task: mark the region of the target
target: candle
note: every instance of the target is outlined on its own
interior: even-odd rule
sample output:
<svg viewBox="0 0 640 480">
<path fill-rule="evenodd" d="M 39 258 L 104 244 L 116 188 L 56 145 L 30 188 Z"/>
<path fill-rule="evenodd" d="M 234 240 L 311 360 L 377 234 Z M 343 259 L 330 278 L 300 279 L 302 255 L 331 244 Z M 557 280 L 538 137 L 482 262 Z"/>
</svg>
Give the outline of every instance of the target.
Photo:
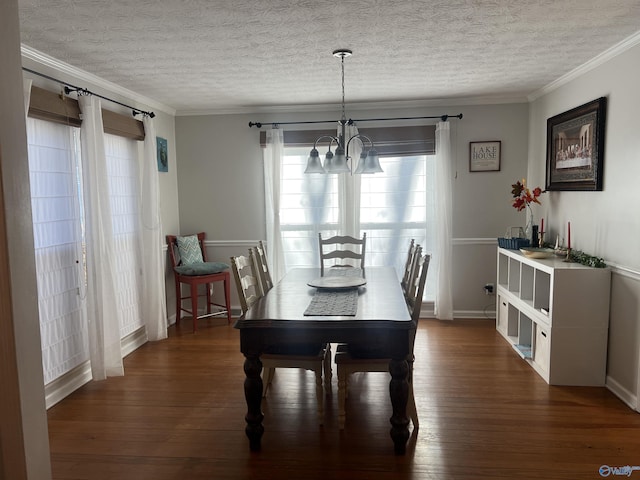
<svg viewBox="0 0 640 480">
<path fill-rule="evenodd" d="M 571 237 L 570 222 L 568 222 L 568 228 L 567 232 L 568 242 L 567 246 L 570 250 L 571 246 Z"/>
<path fill-rule="evenodd" d="M 540 233 L 544 233 L 544 218 L 541 218 L 541 220 Z"/>
</svg>

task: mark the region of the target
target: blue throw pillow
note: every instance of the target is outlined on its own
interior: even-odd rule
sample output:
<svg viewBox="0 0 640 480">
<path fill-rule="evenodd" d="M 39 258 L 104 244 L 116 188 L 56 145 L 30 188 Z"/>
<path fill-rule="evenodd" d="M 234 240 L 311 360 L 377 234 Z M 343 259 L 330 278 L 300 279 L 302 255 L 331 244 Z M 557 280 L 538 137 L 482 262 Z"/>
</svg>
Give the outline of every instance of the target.
<svg viewBox="0 0 640 480">
<path fill-rule="evenodd" d="M 200 263 L 196 263 L 189 265 L 181 265 L 175 268 L 176 272 L 182 275 L 206 275 L 210 274 L 219 273 L 229 268 L 229 265 L 221 262 L 202 262 Z"/>
<path fill-rule="evenodd" d="M 197 235 L 191 235 L 189 236 L 178 236 L 176 240 L 181 261 L 181 265 L 185 266 L 195 264 L 200 264 L 204 262 L 200 245 Z"/>
</svg>

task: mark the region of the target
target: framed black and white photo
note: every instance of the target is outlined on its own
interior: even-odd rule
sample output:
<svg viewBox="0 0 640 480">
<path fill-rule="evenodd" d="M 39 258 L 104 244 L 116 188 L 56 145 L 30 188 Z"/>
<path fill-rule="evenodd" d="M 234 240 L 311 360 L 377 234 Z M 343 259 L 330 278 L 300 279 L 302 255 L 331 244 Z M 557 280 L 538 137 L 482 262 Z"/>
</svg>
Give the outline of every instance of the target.
<svg viewBox="0 0 640 480">
<path fill-rule="evenodd" d="M 500 171 L 501 141 L 481 141 L 479 142 L 470 142 L 469 172 L 495 171 Z"/>
<path fill-rule="evenodd" d="M 602 97 L 548 119 L 547 126 L 546 190 L 602 191 L 603 182 L 604 142 L 606 107 L 606 97 Z"/>
</svg>

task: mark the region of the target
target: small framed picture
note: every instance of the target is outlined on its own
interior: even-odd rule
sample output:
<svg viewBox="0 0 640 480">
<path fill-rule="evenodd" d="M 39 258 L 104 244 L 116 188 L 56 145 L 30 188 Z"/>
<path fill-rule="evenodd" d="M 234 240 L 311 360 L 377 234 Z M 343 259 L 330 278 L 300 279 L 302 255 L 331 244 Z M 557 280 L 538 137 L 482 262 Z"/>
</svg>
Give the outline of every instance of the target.
<svg viewBox="0 0 640 480">
<path fill-rule="evenodd" d="M 158 172 L 168 172 L 168 155 L 167 140 L 160 137 L 156 137 L 157 145 L 157 156 Z"/>
<path fill-rule="evenodd" d="M 469 172 L 495 171 L 500 171 L 501 141 L 481 141 L 479 142 L 470 142 Z"/>
</svg>

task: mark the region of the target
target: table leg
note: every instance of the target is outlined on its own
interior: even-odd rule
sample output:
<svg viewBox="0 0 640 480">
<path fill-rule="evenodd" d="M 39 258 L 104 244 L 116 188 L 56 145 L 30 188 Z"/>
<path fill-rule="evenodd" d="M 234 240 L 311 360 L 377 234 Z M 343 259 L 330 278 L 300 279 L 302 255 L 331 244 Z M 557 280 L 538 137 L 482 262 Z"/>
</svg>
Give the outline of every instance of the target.
<svg viewBox="0 0 640 480">
<path fill-rule="evenodd" d="M 407 361 L 403 358 L 402 360 L 391 359 L 389 366 L 389 371 L 392 377 L 390 383 L 389 388 L 393 412 L 390 422 L 392 426 L 390 433 L 392 439 L 394 443 L 394 449 L 396 454 L 404 454 L 406 450 L 406 444 L 410 436 L 408 427 L 409 420 L 406 414 L 406 409 L 409 391 L 408 376 L 409 369 Z"/>
<path fill-rule="evenodd" d="M 262 422 L 264 416 L 261 410 L 261 404 L 263 385 L 261 377 L 262 363 L 258 355 L 245 355 L 244 370 L 246 376 L 244 384 L 245 397 L 247 405 L 247 413 L 245 417 L 246 425 L 245 432 L 250 442 L 250 451 L 256 451 L 260 450 L 261 438 L 264 432 L 264 428 Z"/>
</svg>

